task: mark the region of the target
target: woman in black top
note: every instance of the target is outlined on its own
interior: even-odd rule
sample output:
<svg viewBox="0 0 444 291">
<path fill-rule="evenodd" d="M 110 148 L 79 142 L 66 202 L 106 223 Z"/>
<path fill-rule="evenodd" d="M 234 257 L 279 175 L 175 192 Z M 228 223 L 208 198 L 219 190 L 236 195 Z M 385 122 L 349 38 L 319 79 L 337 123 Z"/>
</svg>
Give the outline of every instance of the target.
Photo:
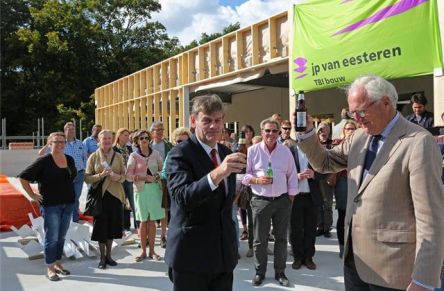
<svg viewBox="0 0 444 291">
<path fill-rule="evenodd" d="M 69 271 L 62 267 L 61 260 L 65 238 L 73 214 L 75 195 L 73 181 L 77 173 L 74 161 L 72 157 L 64 154 L 66 138 L 63 132 L 51 133 L 51 154 L 40 157 L 22 172 L 19 176 L 22 186 L 29 196 L 34 200 L 40 202 L 44 223 L 45 237 L 44 248 L 45 262 L 47 266 L 47 276 L 50 281 L 60 281 L 60 277 L 56 274 L 69 275 Z M 39 184 L 39 194 L 34 193 L 30 185 L 30 181 L 37 181 Z"/>
</svg>

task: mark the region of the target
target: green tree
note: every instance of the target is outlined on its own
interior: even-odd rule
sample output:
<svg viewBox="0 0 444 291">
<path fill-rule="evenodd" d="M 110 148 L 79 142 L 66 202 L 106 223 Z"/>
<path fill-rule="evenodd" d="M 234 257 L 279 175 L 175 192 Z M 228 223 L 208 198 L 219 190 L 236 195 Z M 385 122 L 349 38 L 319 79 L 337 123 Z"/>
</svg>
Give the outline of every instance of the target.
<svg viewBox="0 0 444 291">
<path fill-rule="evenodd" d="M 0 0 L 1 8 L 1 117 L 7 117 L 9 135 L 28 134 L 35 129 L 36 119 L 41 116 L 45 117 L 47 131 L 58 130 L 67 117 L 73 114 L 84 119 L 85 126 L 94 121 L 94 110 L 82 110 L 82 106 L 90 107 L 91 101 L 90 97 L 95 88 L 171 56 L 178 46 L 178 40 L 169 38 L 162 24 L 151 19 L 151 13 L 159 11 L 161 7 L 158 1 L 153 0 Z"/>
<path fill-rule="evenodd" d="M 240 28 L 240 24 L 241 23 L 237 22 L 225 27 L 224 27 L 222 32 L 214 33 L 213 34 L 201 33 L 200 39 L 197 41 L 198 40 L 193 40 L 190 44 L 183 46 L 179 49 L 179 53 L 180 52 L 186 51 L 193 48 L 211 41 L 231 32 L 238 30 Z"/>
</svg>

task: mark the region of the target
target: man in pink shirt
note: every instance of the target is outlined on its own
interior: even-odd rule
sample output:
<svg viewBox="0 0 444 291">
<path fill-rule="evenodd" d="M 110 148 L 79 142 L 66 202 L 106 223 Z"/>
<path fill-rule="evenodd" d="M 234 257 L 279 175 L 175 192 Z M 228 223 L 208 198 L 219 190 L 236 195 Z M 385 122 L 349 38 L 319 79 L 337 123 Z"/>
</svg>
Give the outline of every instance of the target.
<svg viewBox="0 0 444 291">
<path fill-rule="evenodd" d="M 280 125 L 277 121 L 270 119 L 265 119 L 260 124 L 263 141 L 257 144 L 252 146 L 248 149 L 246 174 L 242 182 L 246 185 L 251 185 L 253 196 L 251 202 L 253 217 L 254 241 L 255 265 L 256 273 L 252 281 L 253 286 L 257 286 L 261 285 L 265 277 L 267 265 L 267 255 L 268 235 L 272 221 L 275 239 L 274 256 L 275 279 L 283 286 L 289 286 L 289 281 L 285 275 L 285 271 L 287 254 L 287 232 L 290 218 L 292 201 L 295 195 L 299 192 L 298 185 L 297 171 L 295 165 L 291 152 L 286 146 L 277 143 L 280 130 Z M 269 177 L 266 170 L 271 166 L 273 176 Z"/>
</svg>

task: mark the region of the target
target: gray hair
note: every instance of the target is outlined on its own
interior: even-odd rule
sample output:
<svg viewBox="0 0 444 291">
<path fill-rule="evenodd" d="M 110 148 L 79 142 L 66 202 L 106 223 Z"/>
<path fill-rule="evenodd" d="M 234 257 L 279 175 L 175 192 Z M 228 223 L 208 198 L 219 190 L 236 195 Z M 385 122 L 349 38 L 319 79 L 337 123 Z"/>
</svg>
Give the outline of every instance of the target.
<svg viewBox="0 0 444 291">
<path fill-rule="evenodd" d="M 193 100 L 192 108 L 191 113 L 194 115 L 198 115 L 199 112 L 202 112 L 206 114 L 210 114 L 216 112 L 224 112 L 223 104 L 222 101 L 219 96 L 215 94 L 210 94 L 212 95 L 204 95 L 196 97 Z"/>
<path fill-rule="evenodd" d="M 280 130 L 280 125 L 278 121 L 270 117 L 271 118 L 264 119 L 266 120 L 261 121 L 260 126 L 261 130 L 264 129 L 265 125 L 268 124 L 272 124 L 276 125 L 276 129 Z"/>
<path fill-rule="evenodd" d="M 150 131 L 152 131 L 158 127 L 161 126 L 163 127 L 163 122 L 159 121 L 155 121 L 151 124 L 150 129 Z"/>
<path fill-rule="evenodd" d="M 398 99 L 398 95 L 394 85 L 389 82 L 383 78 L 375 75 L 366 75 L 358 78 L 346 89 L 348 94 L 356 90 L 361 88 L 365 90 L 366 97 L 373 101 L 377 101 L 381 100 L 383 96 L 389 97 L 392 106 L 396 111 L 396 107 Z"/>
</svg>

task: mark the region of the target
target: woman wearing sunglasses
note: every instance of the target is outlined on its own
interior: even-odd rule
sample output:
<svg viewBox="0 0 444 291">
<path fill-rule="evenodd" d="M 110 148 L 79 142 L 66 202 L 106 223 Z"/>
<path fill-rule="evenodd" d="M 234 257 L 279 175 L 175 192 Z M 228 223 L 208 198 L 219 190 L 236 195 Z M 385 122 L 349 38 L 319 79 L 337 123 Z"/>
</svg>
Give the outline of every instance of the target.
<svg viewBox="0 0 444 291">
<path fill-rule="evenodd" d="M 138 231 L 141 243 L 142 253 L 134 259 L 139 262 L 147 258 L 146 248 L 147 246 L 147 237 L 148 235 L 149 253 L 149 259 L 160 260 L 161 258 L 155 251 L 154 247 L 155 241 L 156 229 L 154 221 L 165 218 L 165 209 L 161 207 L 162 197 L 162 192 L 159 173 L 162 168 L 163 162 L 159 152 L 151 148 L 149 143 L 151 139 L 148 131 L 141 130 L 135 136 L 137 150 L 129 156 L 127 167 L 127 180 L 133 182 L 135 192 L 134 194 L 136 213 L 136 219 L 140 222 Z"/>
<path fill-rule="evenodd" d="M 39 158 L 22 172 L 18 175 L 22 186 L 29 196 L 34 200 L 41 204 L 42 213 L 44 220 L 45 239 L 44 244 L 44 252 L 45 262 L 47 266 L 47 278 L 51 281 L 60 281 L 58 274 L 69 275 L 69 271 L 63 268 L 61 261 L 66 234 L 68 230 L 74 209 L 74 203 L 75 197 L 73 181 L 77 173 L 74 160 L 71 156 L 64 154 L 66 139 L 64 133 L 60 132 L 55 132 L 50 135 L 48 142 L 51 146 L 51 153 Z M 39 184 L 39 194 L 34 193 L 30 185 L 30 181 L 37 181 Z"/>
</svg>

